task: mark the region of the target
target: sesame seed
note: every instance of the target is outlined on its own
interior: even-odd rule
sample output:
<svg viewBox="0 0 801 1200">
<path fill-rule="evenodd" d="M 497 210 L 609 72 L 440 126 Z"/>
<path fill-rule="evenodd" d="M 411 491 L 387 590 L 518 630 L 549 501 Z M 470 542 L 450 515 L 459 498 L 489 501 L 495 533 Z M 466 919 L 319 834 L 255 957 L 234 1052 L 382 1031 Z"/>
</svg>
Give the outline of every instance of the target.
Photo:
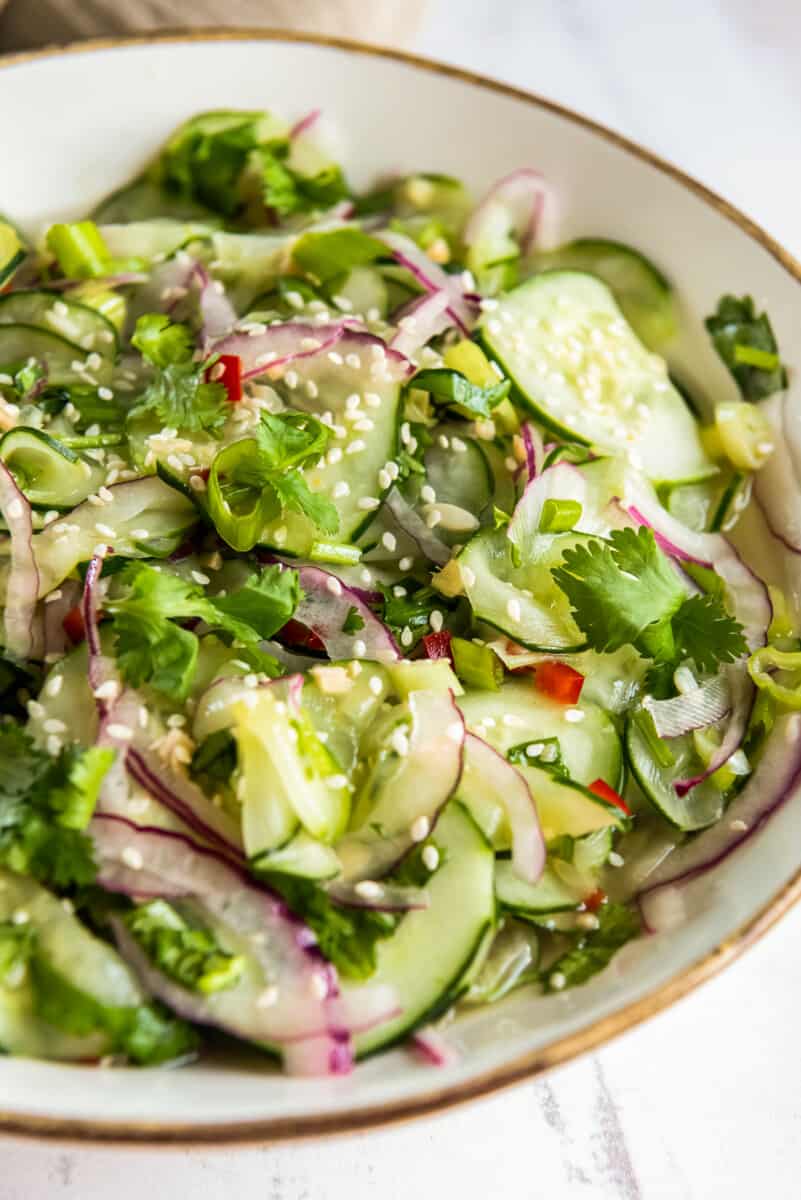
<svg viewBox="0 0 801 1200">
<path fill-rule="evenodd" d="M 47 604 L 54 602 L 62 598 L 62 589 L 58 588 L 48 594 L 45 598 L 44 602 Z"/>
<path fill-rule="evenodd" d="M 730 829 L 734 832 L 743 832 L 747 831 L 749 827 L 747 823 L 740 819 L 736 819 L 730 822 Z"/>
<path fill-rule="evenodd" d="M 115 538 L 115 531 L 107 525 L 101 523 L 97 523 L 94 528 L 97 533 L 104 537 L 111 539 Z"/>
<path fill-rule="evenodd" d="M 209 372 L 209 381 L 215 381 L 219 380 L 225 375 L 225 363 L 219 362 L 213 366 Z"/>
<path fill-rule="evenodd" d="M 375 881 L 367 879 L 355 884 L 354 889 L 355 893 L 361 897 L 368 900 L 378 899 L 382 897 L 384 893 L 382 885 Z"/>
<path fill-rule="evenodd" d="M 456 436 L 452 436 L 450 440 L 451 447 L 455 452 L 460 453 L 467 451 L 467 445 L 463 440 Z"/>
<path fill-rule="evenodd" d="M 379 487 L 384 490 L 390 487 L 393 481 L 386 469 L 382 468 L 378 473 L 378 479 Z"/>
<path fill-rule="evenodd" d="M 425 522 L 429 530 L 434 528 L 442 521 L 442 514 L 438 509 L 434 508 L 426 515 Z"/>
<path fill-rule="evenodd" d="M 327 976 L 323 972 L 315 971 L 310 977 L 309 983 L 310 989 L 313 995 L 320 999 L 325 999 L 328 994 L 329 988 Z"/>
<path fill-rule="evenodd" d="M 408 556 L 403 556 L 399 561 L 399 568 L 403 571 L 408 571 L 412 569 L 413 563 L 413 558 Z"/>
<path fill-rule="evenodd" d="M 259 685 L 259 678 L 257 674 L 250 672 L 243 677 L 243 682 L 246 687 L 250 689 L 256 689 Z"/>
<path fill-rule="evenodd" d="M 476 582 L 476 576 L 474 571 L 468 566 L 462 566 L 460 569 L 461 576 L 464 584 L 468 589 L 474 586 Z"/>
<path fill-rule="evenodd" d="M 59 734 L 66 732 L 67 725 L 62 720 L 55 718 L 49 718 L 43 722 L 43 728 L 46 733 Z"/>
<path fill-rule="evenodd" d="M 623 866 L 625 862 L 623 856 L 614 851 L 609 854 L 608 859 L 609 865 L 613 867 L 619 868 Z"/>
<path fill-rule="evenodd" d="M 60 754 L 62 747 L 62 741 L 56 734 L 50 734 L 46 740 L 46 749 L 49 754 L 54 757 Z"/>
<path fill-rule="evenodd" d="M 63 675 L 53 675 L 48 681 L 45 687 L 45 692 L 48 696 L 53 697 L 57 696 L 61 692 L 63 685 Z"/>
<path fill-rule="evenodd" d="M 373 577 L 369 569 L 365 567 L 361 570 L 360 574 L 360 578 L 363 583 L 369 585 L 372 581 Z"/>
<path fill-rule="evenodd" d="M 210 584 L 210 577 L 202 572 L 195 570 L 191 570 L 191 576 L 192 580 L 199 585 L 204 586 Z"/>
<path fill-rule="evenodd" d="M 345 361 L 347 365 L 356 370 L 361 369 L 361 360 L 358 354 L 354 353 L 348 353 L 345 357 Z"/>
<path fill-rule="evenodd" d="M 32 699 L 27 702 L 27 708 L 29 715 L 35 719 L 41 719 L 45 713 L 45 707 L 38 701 Z"/>
<path fill-rule="evenodd" d="M 414 842 L 421 842 L 427 837 L 430 831 L 430 821 L 424 814 L 415 819 L 410 828 L 410 833 L 411 837 Z"/>
<path fill-rule="evenodd" d="M 28 913 L 25 909 L 18 908 L 12 913 L 11 920 L 14 925 L 20 925 L 27 924 L 30 918 Z"/>
<path fill-rule="evenodd" d="M 583 710 L 574 708 L 568 708 L 564 714 L 565 720 L 571 723 L 579 723 L 585 719 L 585 713 Z"/>
<path fill-rule="evenodd" d="M 436 499 L 436 494 L 434 490 L 430 485 L 426 484 L 421 489 L 420 495 L 422 500 L 426 503 L 434 503 Z"/>
<path fill-rule="evenodd" d="M 397 547 L 397 540 L 394 534 L 387 530 L 382 536 L 381 541 L 383 546 L 391 553 L 395 551 Z"/>
<path fill-rule="evenodd" d="M 401 644 L 405 647 L 407 647 L 413 643 L 413 633 L 409 626 L 405 626 L 400 635 Z"/>
<path fill-rule="evenodd" d="M 557 990 L 562 990 L 565 986 L 567 981 L 565 975 L 560 972 L 553 972 L 549 978 L 549 984 L 552 989 Z"/>
<path fill-rule="evenodd" d="M 380 505 L 380 500 L 374 497 L 367 496 L 360 499 L 357 503 L 357 508 L 364 511 L 371 511 L 377 509 Z"/>
<path fill-rule="evenodd" d="M 106 387 L 100 387 L 98 390 L 98 397 L 103 400 L 108 401 L 112 400 L 114 396 L 113 392 L 110 388 Z"/>
<path fill-rule="evenodd" d="M 339 580 L 334 576 L 329 576 L 326 581 L 326 588 L 333 596 L 340 596 L 342 593 L 342 586 Z"/>
<path fill-rule="evenodd" d="M 12 518 L 19 518 L 23 515 L 24 509 L 23 502 L 17 497 L 15 497 L 8 506 L 8 515 Z"/>
<path fill-rule="evenodd" d="M 441 611 L 435 609 L 431 611 L 429 618 L 429 623 L 431 628 L 434 632 L 438 632 L 442 629 L 443 621 L 443 615 Z"/>
<path fill-rule="evenodd" d="M 427 870 L 434 872 L 439 865 L 440 858 L 438 849 L 433 845 L 427 845 L 423 850 L 421 855 L 422 861 Z"/>
<path fill-rule="evenodd" d="M 350 486 L 346 481 L 342 480 L 337 482 L 332 490 L 332 495 L 334 499 L 344 498 L 350 494 Z"/>
<path fill-rule="evenodd" d="M 256 1003 L 258 1008 L 263 1009 L 271 1007 L 277 1003 L 279 996 L 278 988 L 274 985 L 270 985 L 262 990 L 257 999 Z"/>
<path fill-rule="evenodd" d="M 533 758 L 537 758 L 541 756 L 544 748 L 541 743 L 531 743 L 526 746 L 525 753 L 527 757 Z"/>
<path fill-rule="evenodd" d="M 326 458 L 329 465 L 334 465 L 342 459 L 342 450 L 338 447 L 332 447 L 327 453 Z"/>
<path fill-rule="evenodd" d="M 288 370 L 284 376 L 284 381 L 290 389 L 294 389 L 298 386 L 299 380 L 298 374 L 293 370 Z"/>
<path fill-rule="evenodd" d="M 349 455 L 360 453 L 366 449 L 366 443 L 361 439 L 356 439 L 347 446 L 346 453 Z"/>
<path fill-rule="evenodd" d="M 376 696 L 380 695 L 383 689 L 383 684 L 381 680 L 378 676 L 371 676 L 368 682 L 369 689 Z"/>
<path fill-rule="evenodd" d="M 393 594 L 396 598 L 401 598 L 407 596 L 407 589 L 401 585 L 395 585 L 392 590 Z"/>
<path fill-rule="evenodd" d="M 592 913 L 580 913 L 576 919 L 576 924 L 581 928 L 587 930 L 594 930 L 598 928 L 600 923 L 597 916 Z"/>
<path fill-rule="evenodd" d="M 339 366 L 343 365 L 344 361 L 342 356 L 338 353 L 334 351 L 329 351 L 327 355 L 328 359 L 335 365 Z"/>
<path fill-rule="evenodd" d="M 409 737 L 403 728 L 398 728 L 394 730 L 390 739 L 390 743 L 395 752 L 402 757 L 406 756 L 409 751 Z"/>
<path fill-rule="evenodd" d="M 305 382 L 305 391 L 309 398 L 316 399 L 320 393 L 317 384 L 312 380 L 310 379 Z"/>
<path fill-rule="evenodd" d="M 381 396 L 373 392 L 366 392 L 364 398 L 365 403 L 368 407 L 375 408 L 381 407 Z"/>
<path fill-rule="evenodd" d="M 144 864 L 142 853 L 134 847 L 129 846 L 124 848 L 121 854 L 122 861 L 125 865 L 134 870 L 141 870 Z"/>
<path fill-rule="evenodd" d="M 132 739 L 133 735 L 133 731 L 128 725 L 120 723 L 110 723 L 107 728 L 107 733 L 113 738 L 122 741 L 128 741 Z"/>
<path fill-rule="evenodd" d="M 353 644 L 353 653 L 355 658 L 361 658 L 365 656 L 367 651 L 366 643 L 360 639 L 356 639 Z"/>
<path fill-rule="evenodd" d="M 115 680 L 111 679 L 99 685 L 94 691 L 93 694 L 96 699 L 104 700 L 109 699 L 111 700 L 116 699 L 120 692 L 120 684 Z"/>
<path fill-rule="evenodd" d="M 107 486 L 103 485 L 98 490 L 98 496 L 106 503 L 114 502 L 114 496 Z"/>
<path fill-rule="evenodd" d="M 199 492 L 205 491 L 207 486 L 205 479 L 199 475 L 194 474 L 189 476 L 189 485 L 192 490 Z"/>
<path fill-rule="evenodd" d="M 510 598 L 507 603 L 506 608 L 507 614 L 511 620 L 518 622 L 521 618 L 521 608 L 520 601 L 516 598 Z"/>
</svg>

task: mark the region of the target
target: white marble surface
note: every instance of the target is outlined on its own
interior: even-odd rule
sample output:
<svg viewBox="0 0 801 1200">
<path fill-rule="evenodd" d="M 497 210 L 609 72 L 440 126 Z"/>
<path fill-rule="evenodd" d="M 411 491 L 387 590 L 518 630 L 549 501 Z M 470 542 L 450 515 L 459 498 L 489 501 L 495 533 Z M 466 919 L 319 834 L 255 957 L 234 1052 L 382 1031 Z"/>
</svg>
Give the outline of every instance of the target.
<svg viewBox="0 0 801 1200">
<path fill-rule="evenodd" d="M 207 1153 L 85 1150 L 10 1140 L 0 1141 L 0 1200 L 141 1200 L 144 1187 L 159 1197 L 191 1195 L 199 1200 L 409 1200 L 456 1196 L 471 1200 L 712 1200 L 768 1194 L 774 1200 L 797 1198 L 801 1150 L 801 1104 L 798 1099 L 801 908 L 724 976 L 595 1056 L 567 1066 L 549 1078 L 424 1124 L 321 1144 Z M 589 114 L 667 156 L 743 208 L 801 258 L 801 137 L 801 7 L 796 0 L 674 0 L 661 4 L 625 0 L 429 0 L 429 16 L 416 48 L 532 89 Z"/>
</svg>

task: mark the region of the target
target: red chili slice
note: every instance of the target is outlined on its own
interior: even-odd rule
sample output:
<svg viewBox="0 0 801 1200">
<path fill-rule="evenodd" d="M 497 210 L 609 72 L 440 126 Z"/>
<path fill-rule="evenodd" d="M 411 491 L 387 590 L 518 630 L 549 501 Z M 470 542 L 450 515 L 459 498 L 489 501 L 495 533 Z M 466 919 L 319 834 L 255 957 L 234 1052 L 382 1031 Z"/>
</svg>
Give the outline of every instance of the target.
<svg viewBox="0 0 801 1200">
<path fill-rule="evenodd" d="M 631 811 L 623 798 L 601 778 L 598 778 L 589 785 L 589 790 L 600 798 L 618 808 L 627 815 L 631 815 Z"/>
<path fill-rule="evenodd" d="M 579 699 L 584 681 L 584 676 L 566 664 L 556 660 L 547 660 L 538 664 L 535 669 L 535 683 L 537 690 L 559 703 L 567 705 L 575 704 Z"/>
</svg>

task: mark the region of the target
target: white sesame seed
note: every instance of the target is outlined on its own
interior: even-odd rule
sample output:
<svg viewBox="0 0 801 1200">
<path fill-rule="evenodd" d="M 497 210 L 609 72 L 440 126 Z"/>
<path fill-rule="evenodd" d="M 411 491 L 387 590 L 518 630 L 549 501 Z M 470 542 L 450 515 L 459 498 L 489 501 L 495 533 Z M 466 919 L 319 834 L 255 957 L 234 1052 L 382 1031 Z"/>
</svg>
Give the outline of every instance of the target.
<svg viewBox="0 0 801 1200">
<path fill-rule="evenodd" d="M 360 578 L 363 583 L 367 585 L 371 584 L 373 579 L 371 571 L 365 566 L 360 573 Z"/>
<path fill-rule="evenodd" d="M 400 635 L 401 644 L 405 647 L 407 647 L 413 643 L 413 633 L 409 626 L 405 626 Z"/>
<path fill-rule="evenodd" d="M 27 924 L 30 918 L 28 913 L 25 909 L 18 908 L 12 913 L 11 920 L 14 925 L 20 925 Z"/>
<path fill-rule="evenodd" d="M 210 577 L 201 571 L 195 570 L 191 570 L 191 576 L 192 580 L 199 585 L 204 586 L 210 584 Z"/>
<path fill-rule="evenodd" d="M 399 566 L 400 570 L 404 571 L 408 571 L 412 569 L 414 559 L 408 556 L 403 556 L 399 561 Z"/>
<path fill-rule="evenodd" d="M 63 685 L 63 675 L 53 675 L 48 681 L 45 687 L 45 692 L 48 696 L 53 697 L 57 696 L 61 692 Z"/>
<path fill-rule="evenodd" d="M 404 597 L 408 594 L 407 589 L 401 585 L 395 585 L 392 589 L 393 596 L 400 598 Z"/>
<path fill-rule="evenodd" d="M 62 720 L 55 718 L 49 718 L 43 722 L 43 728 L 46 733 L 59 734 L 66 732 L 67 725 Z"/>
<path fill-rule="evenodd" d="M 342 356 L 338 353 L 334 351 L 329 351 L 327 355 L 328 359 L 335 365 L 339 366 L 343 365 L 344 361 Z"/>
<path fill-rule="evenodd" d="M 105 524 L 97 523 L 94 528 L 97 533 L 104 537 L 111 539 L 115 538 L 115 531 Z"/>
<path fill-rule="evenodd" d="M 225 375 L 225 364 L 221 362 L 217 362 L 211 369 L 209 372 L 209 381 L 218 381 Z"/>
<path fill-rule="evenodd" d="M 384 892 L 382 885 L 375 881 L 367 879 L 357 882 L 354 886 L 354 892 L 361 897 L 368 900 L 375 900 L 379 899 L 383 896 Z"/>
<path fill-rule="evenodd" d="M 390 739 L 390 743 L 393 749 L 399 756 L 404 757 L 409 753 L 409 737 L 403 728 L 398 728 L 394 730 Z"/>
<path fill-rule="evenodd" d="M 329 576 L 326 581 L 326 588 L 333 596 L 340 596 L 343 590 L 340 581 L 334 576 Z"/>
<path fill-rule="evenodd" d="M 101 400 L 109 401 L 113 399 L 114 395 L 113 391 L 107 387 L 100 387 L 98 390 L 98 395 Z"/>
<path fill-rule="evenodd" d="M 346 454 L 350 455 L 363 452 L 366 448 L 366 443 L 361 439 L 356 439 L 347 446 L 346 450 Z"/>
<path fill-rule="evenodd" d="M 430 530 L 434 528 L 442 521 L 442 513 L 437 509 L 435 508 L 430 510 L 425 519 L 425 523 Z"/>
<path fill-rule="evenodd" d="M 367 496 L 360 499 L 357 503 L 357 508 L 364 511 L 371 511 L 377 509 L 380 505 L 380 500 L 374 497 Z"/>
<path fill-rule="evenodd" d="M 435 609 L 431 611 L 429 618 L 429 623 L 431 628 L 434 632 L 438 632 L 442 629 L 443 621 L 443 615 L 441 611 Z"/>
<path fill-rule="evenodd" d="M 507 602 L 506 608 L 507 614 L 511 620 L 518 622 L 521 618 L 521 608 L 520 601 L 516 598 L 510 598 Z"/>
<path fill-rule="evenodd" d="M 270 985 L 262 990 L 257 999 L 256 1003 L 258 1008 L 265 1009 L 273 1006 L 277 1003 L 279 996 L 279 991 L 276 985 Z"/>
<path fill-rule="evenodd" d="M 326 458 L 329 465 L 334 465 L 342 459 L 342 450 L 338 447 L 332 447 L 327 453 Z"/>
<path fill-rule="evenodd" d="M 420 496 L 424 503 L 434 503 L 436 499 L 436 494 L 434 490 L 430 485 L 426 484 L 421 489 Z"/>
<path fill-rule="evenodd" d="M 424 814 L 415 819 L 410 828 L 410 836 L 414 842 L 421 842 L 427 837 L 430 831 L 430 821 Z"/>
<path fill-rule="evenodd" d="M 364 396 L 365 403 L 368 407 L 377 408 L 381 406 L 381 396 L 373 392 L 367 392 Z"/>
<path fill-rule="evenodd" d="M 390 530 L 383 533 L 381 540 L 383 546 L 391 553 L 395 551 L 397 547 L 397 540 L 394 534 Z"/>
<path fill-rule="evenodd" d="M 128 725 L 120 723 L 112 723 L 107 726 L 107 733 L 113 738 L 122 741 L 128 741 L 132 739 L 133 735 L 133 731 Z"/>
<path fill-rule="evenodd" d="M 298 386 L 299 380 L 298 373 L 290 369 L 284 374 L 284 381 L 290 389 L 294 389 Z"/>
<path fill-rule="evenodd" d="M 451 436 L 450 442 L 452 450 L 458 453 L 466 452 L 467 448 L 467 444 L 463 440 L 456 436 Z"/>
<path fill-rule="evenodd" d="M 371 676 L 368 682 L 369 689 L 376 696 L 380 695 L 383 690 L 383 684 L 381 680 L 378 676 Z"/>
<path fill-rule="evenodd" d="M 434 872 L 439 865 L 439 852 L 435 846 L 431 845 L 427 845 L 423 850 L 421 855 L 422 861 L 427 870 Z"/>
<path fill-rule="evenodd" d="M 614 851 L 609 854 L 608 859 L 609 865 L 613 867 L 620 868 L 625 864 L 625 860 L 622 855 Z"/>
<path fill-rule="evenodd" d="M 320 999 L 324 999 L 328 996 L 329 987 L 327 977 L 325 974 L 319 971 L 314 971 L 310 977 L 309 984 L 312 994 Z"/>
<path fill-rule="evenodd" d="M 743 832 L 747 831 L 749 827 L 747 823 L 740 819 L 736 819 L 730 822 L 730 829 L 735 832 Z"/>
<path fill-rule="evenodd" d="M 385 468 L 382 468 L 378 473 L 378 479 L 379 487 L 384 490 L 390 487 L 393 481 Z"/>
<path fill-rule="evenodd" d="M 122 863 L 133 870 L 141 870 L 144 864 L 143 856 L 139 850 L 131 846 L 124 848 L 121 854 Z"/>
<path fill-rule="evenodd" d="M 583 710 L 574 708 L 567 708 L 564 714 L 565 720 L 571 723 L 578 723 L 584 720 L 586 715 Z"/>
<path fill-rule="evenodd" d="M 304 384 L 306 393 L 310 399 L 316 399 L 320 393 L 317 384 L 312 380 L 310 379 Z"/>
<path fill-rule="evenodd" d="M 12 518 L 19 518 L 23 515 L 24 509 L 23 502 L 17 497 L 15 497 L 8 506 L 8 515 Z"/>
<path fill-rule="evenodd" d="M 56 734 L 50 734 L 46 740 L 46 749 L 49 754 L 54 757 L 61 753 L 62 745 L 62 741 Z"/>
<path fill-rule="evenodd" d="M 367 647 L 365 642 L 360 639 L 356 639 L 353 643 L 353 653 L 355 658 L 361 658 L 365 656 L 367 652 Z"/>
<path fill-rule="evenodd" d="M 347 365 L 356 370 L 360 369 L 362 364 L 359 355 L 355 353 L 350 353 L 345 356 L 345 361 Z"/>
<path fill-rule="evenodd" d="M 38 701 L 32 699 L 27 702 L 27 709 L 31 717 L 35 719 L 41 719 L 45 713 L 45 707 Z"/>
<path fill-rule="evenodd" d="M 537 758 L 541 756 L 544 748 L 541 743 L 531 743 L 526 746 L 525 753 L 527 757 L 533 758 Z"/>
<path fill-rule="evenodd" d="M 250 672 L 243 677 L 243 682 L 246 687 L 250 689 L 256 689 L 259 685 L 259 678 L 257 674 Z"/>
<path fill-rule="evenodd" d="M 557 990 L 562 990 L 565 986 L 567 981 L 565 975 L 560 972 L 553 972 L 549 978 L 549 984 L 552 989 Z"/>
<path fill-rule="evenodd" d="M 460 571 L 463 582 L 466 587 L 470 588 L 474 586 L 476 582 L 476 576 L 474 571 L 468 566 L 461 566 Z"/>
<path fill-rule="evenodd" d="M 120 685 L 116 680 L 110 679 L 100 685 L 94 690 L 93 694 L 96 699 L 105 700 L 111 700 L 116 699 L 120 692 Z"/>
</svg>

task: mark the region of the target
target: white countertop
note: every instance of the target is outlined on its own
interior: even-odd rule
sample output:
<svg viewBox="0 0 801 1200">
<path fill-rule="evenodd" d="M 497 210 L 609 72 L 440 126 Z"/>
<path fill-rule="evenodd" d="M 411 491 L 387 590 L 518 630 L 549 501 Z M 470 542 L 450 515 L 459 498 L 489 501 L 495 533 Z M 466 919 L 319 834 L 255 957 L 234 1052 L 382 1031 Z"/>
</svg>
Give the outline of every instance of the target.
<svg viewBox="0 0 801 1200">
<path fill-rule="evenodd" d="M 769 1195 L 771 1200 L 790 1200 L 800 1193 L 801 1116 L 796 1073 L 801 1057 L 801 907 L 730 970 L 654 1020 L 593 1056 L 569 1065 L 547 1078 L 440 1118 L 392 1131 L 311 1145 L 214 1153 L 83 1150 L 11 1140 L 0 1141 L 0 1200 L 142 1200 L 143 1193 L 208 1200 L 428 1200 L 442 1196 L 486 1200 L 708 1200 Z M 748 212 L 801 259 L 801 136 L 801 6 L 794 0 L 675 0 L 659 5 L 630 0 L 429 0 L 429 15 L 416 49 L 518 84 L 584 112 L 663 154 Z"/>
</svg>

